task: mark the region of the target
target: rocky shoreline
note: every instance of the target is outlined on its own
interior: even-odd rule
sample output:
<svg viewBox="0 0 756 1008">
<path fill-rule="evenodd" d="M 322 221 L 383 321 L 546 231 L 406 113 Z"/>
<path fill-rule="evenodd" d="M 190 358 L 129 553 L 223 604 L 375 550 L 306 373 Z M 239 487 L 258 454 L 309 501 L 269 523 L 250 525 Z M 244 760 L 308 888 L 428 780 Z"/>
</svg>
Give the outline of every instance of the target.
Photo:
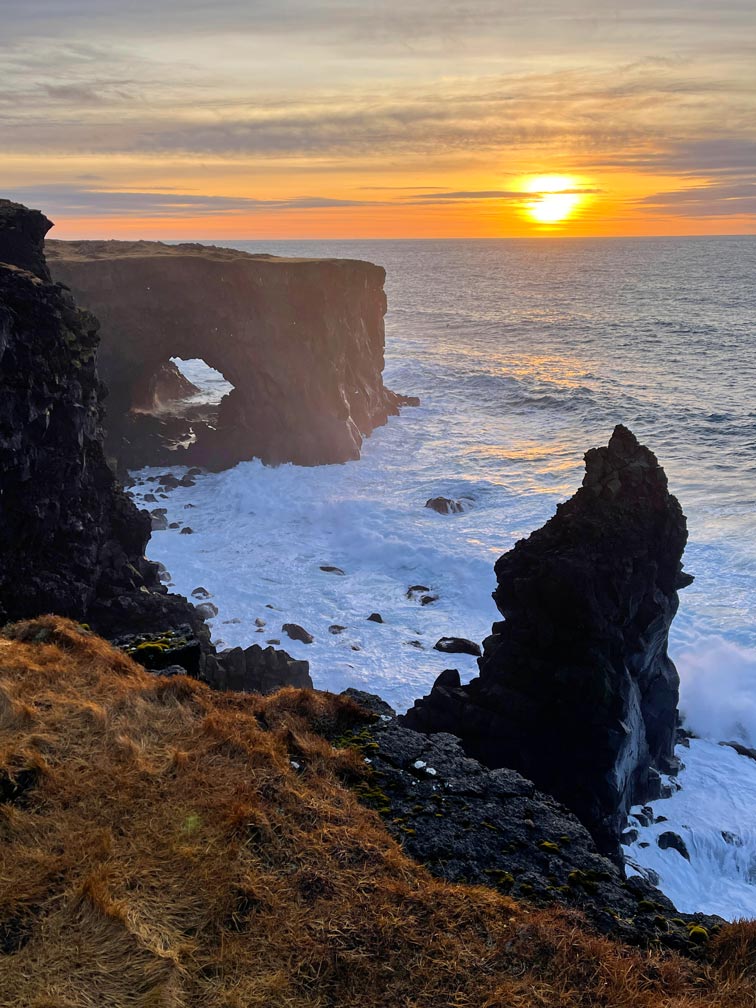
<svg viewBox="0 0 756 1008">
<path fill-rule="evenodd" d="M 667 633 L 677 607 L 677 591 L 691 580 L 681 570 L 686 521 L 656 458 L 620 425 L 606 447 L 588 452 L 584 485 L 546 525 L 497 561 L 495 599 L 504 618 L 483 643 L 479 677 L 466 687 L 450 668 L 403 719 L 377 698 L 349 693 L 365 710 L 365 722 L 328 740 L 359 755 L 370 770 L 357 792 L 411 857 L 446 881 L 484 884 L 528 902 L 577 908 L 602 932 L 631 943 L 679 949 L 695 956 L 719 920 L 678 914 L 667 898 L 641 879 L 623 879 L 620 838 L 630 806 L 660 795 L 661 774 L 673 773 L 678 679 L 667 652 Z M 170 678 L 185 672 L 219 690 L 268 694 L 284 686 L 311 689 L 308 665 L 273 647 L 248 646 L 215 653 L 200 605 L 167 593 L 157 566 L 143 558 L 155 513 L 140 512 L 117 485 L 104 458 L 104 392 L 97 370 L 98 322 L 49 276 L 41 245 L 50 223 L 38 212 L 0 200 L 0 459 L 3 469 L 0 515 L 0 622 L 8 623 L 52 612 L 86 623 L 152 672 Z M 314 415 L 306 409 L 281 428 L 271 411 L 248 418 L 243 389 L 226 404 L 226 454 L 213 450 L 214 463 L 231 464 L 250 452 L 272 461 L 332 461 L 355 457 L 361 438 L 397 404 L 381 384 L 383 295 L 373 273 L 363 284 L 380 341 L 363 332 L 353 351 L 368 357 L 369 380 L 338 352 L 338 375 L 327 374 L 328 355 L 321 352 L 319 388 L 329 387 L 343 401 L 337 424 L 314 425 L 311 440 L 297 440 Z M 281 279 L 282 265 L 225 256 L 193 247 L 176 252 L 131 247 L 122 254 L 91 242 L 69 260 L 117 271 L 118 311 L 126 312 L 131 272 L 151 260 L 206 266 L 207 256 L 225 271 L 270 269 Z M 154 359 L 136 361 L 110 406 L 124 406 L 124 391 L 159 367 L 171 351 L 206 356 L 206 344 L 188 342 L 175 350 L 156 345 Z M 118 315 L 103 307 L 111 365 Z M 477 644 L 448 638 L 439 650 L 476 652 Z M 365 392 L 360 414 L 343 389 L 347 373 L 350 393 Z M 251 429 L 277 435 L 267 447 L 250 439 Z M 311 377 L 318 346 L 298 362 Z M 264 295 L 279 307 L 283 298 L 276 281 Z M 146 304 L 136 304 L 129 323 L 149 315 Z M 161 315 L 140 330 L 147 344 Z M 356 271 L 366 263 L 317 268 Z M 344 331 L 361 327 L 348 313 Z M 324 329 L 319 338 L 327 346 L 335 333 Z M 67 253 L 57 250 L 58 276 Z"/>
</svg>

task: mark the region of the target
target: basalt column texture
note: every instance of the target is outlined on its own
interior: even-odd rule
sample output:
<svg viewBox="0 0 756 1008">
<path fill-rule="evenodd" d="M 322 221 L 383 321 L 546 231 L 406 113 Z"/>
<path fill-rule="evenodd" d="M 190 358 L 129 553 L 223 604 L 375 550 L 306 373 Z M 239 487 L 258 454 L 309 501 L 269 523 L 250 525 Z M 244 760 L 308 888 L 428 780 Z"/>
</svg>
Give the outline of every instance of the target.
<svg viewBox="0 0 756 1008">
<path fill-rule="evenodd" d="M 268 463 L 326 464 L 358 458 L 363 437 L 387 420 L 405 400 L 383 387 L 384 354 L 385 270 L 366 262 L 346 260 L 287 259 L 195 244 L 171 246 L 156 242 L 47 242 L 47 252 L 53 276 L 70 287 L 78 302 L 95 313 L 101 322 L 100 372 L 110 391 L 108 448 L 122 464 L 165 463 L 165 457 L 134 457 L 135 424 L 133 410 L 140 390 L 171 357 L 201 358 L 235 386 L 222 401 L 217 423 L 194 432 L 197 441 L 174 455 L 177 460 L 219 469 L 256 456 Z"/>
<path fill-rule="evenodd" d="M 138 511 L 115 482 L 102 451 L 102 389 L 96 369 L 97 320 L 76 306 L 69 293 L 51 282 L 43 254 L 43 237 L 52 224 L 40 213 L 0 199 L 0 623 L 51 612 L 87 621 L 104 634 L 187 624 L 204 639 L 208 634 L 195 609 L 180 597 L 168 595 L 157 579 L 156 566 L 143 558 L 151 529 L 148 513 Z"/>
<path fill-rule="evenodd" d="M 488 766 L 514 768 L 573 810 L 592 832 L 601 851 L 616 855 L 620 830 L 630 806 L 659 796 L 659 772 L 673 772 L 679 677 L 667 653 L 668 631 L 678 605 L 677 591 L 693 579 L 682 571 L 681 558 L 687 538 L 686 520 L 654 455 L 623 426 L 617 426 L 607 447 L 588 451 L 583 485 L 546 525 L 500 558 L 495 566 L 498 585 L 493 597 L 504 618 L 485 641 L 479 676 L 463 687 L 456 672 L 444 672 L 426 698 L 417 702 L 406 718 L 408 726 L 425 732 L 448 731 L 460 737 L 467 752 Z"/>
</svg>

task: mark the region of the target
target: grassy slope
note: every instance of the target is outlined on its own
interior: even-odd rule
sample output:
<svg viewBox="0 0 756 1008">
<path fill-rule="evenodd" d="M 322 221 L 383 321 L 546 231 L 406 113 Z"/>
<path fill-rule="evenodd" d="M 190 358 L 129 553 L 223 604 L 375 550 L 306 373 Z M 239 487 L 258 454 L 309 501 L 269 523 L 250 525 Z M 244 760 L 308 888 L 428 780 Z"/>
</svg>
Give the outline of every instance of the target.
<svg viewBox="0 0 756 1008">
<path fill-rule="evenodd" d="M 742 1008 L 756 1004 L 756 926 L 729 926 L 712 942 L 704 964 L 631 950 L 591 934 L 577 914 L 530 909 L 488 889 L 444 885 L 405 857 L 373 813 L 360 806 L 344 782 L 365 772 L 358 752 L 333 750 L 317 731 L 344 729 L 355 715 L 349 703 L 326 694 L 285 690 L 271 698 L 215 693 L 189 680 L 154 678 L 104 642 L 64 620 L 50 617 L 12 627 L 0 641 L 0 819 L 0 949 L 0 1007 L 117 1006 L 147 1008 L 253 1008 L 257 1006 L 393 1008 L 497 1008 L 598 1006 Z"/>
</svg>

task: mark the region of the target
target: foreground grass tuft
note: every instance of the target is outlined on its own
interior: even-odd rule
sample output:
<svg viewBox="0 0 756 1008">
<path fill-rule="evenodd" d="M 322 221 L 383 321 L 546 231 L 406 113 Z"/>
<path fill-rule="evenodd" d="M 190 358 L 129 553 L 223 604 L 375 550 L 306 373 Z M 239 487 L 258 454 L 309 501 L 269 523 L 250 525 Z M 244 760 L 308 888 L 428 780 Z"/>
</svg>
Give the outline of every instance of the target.
<svg viewBox="0 0 756 1008">
<path fill-rule="evenodd" d="M 445 885 L 408 860 L 385 831 L 377 814 L 358 803 L 353 786 L 368 773 L 359 748 L 335 748 L 323 737 L 341 738 L 360 718 L 353 703 L 324 693 L 285 690 L 269 698 L 215 693 L 185 677 L 156 678 L 77 624 L 50 617 L 10 627 L 0 642 L 0 1006 L 38 1008 L 271 1008 L 352 1008 L 589 1008 L 742 1008 L 755 1005 L 756 924 L 731 925 L 712 938 L 706 964 L 624 948 L 592 933 L 578 914 L 561 910 L 533 910 L 489 889 Z"/>
</svg>

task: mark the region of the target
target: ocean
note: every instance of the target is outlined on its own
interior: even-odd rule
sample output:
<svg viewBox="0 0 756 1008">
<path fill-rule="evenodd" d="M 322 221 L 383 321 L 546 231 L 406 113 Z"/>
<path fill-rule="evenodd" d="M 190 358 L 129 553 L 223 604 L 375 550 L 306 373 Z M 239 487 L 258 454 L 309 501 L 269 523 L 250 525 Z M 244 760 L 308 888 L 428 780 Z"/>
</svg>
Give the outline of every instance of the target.
<svg viewBox="0 0 756 1008">
<path fill-rule="evenodd" d="M 697 580 L 682 593 L 669 648 L 682 677 L 681 708 L 686 726 L 702 739 L 679 753 L 686 764 L 680 794 L 655 808 L 686 841 L 691 860 L 655 844 L 662 825 L 643 827 L 628 853 L 638 872 L 656 872 L 660 886 L 682 910 L 697 909 L 732 917 L 756 915 L 756 762 L 715 744 L 729 739 L 756 745 L 756 238 L 218 242 L 252 252 L 367 259 L 387 268 L 386 385 L 422 400 L 367 438 L 360 461 L 311 469 L 247 462 L 170 493 L 168 520 L 191 525 L 195 535 L 156 532 L 148 554 L 168 567 L 175 589 L 185 594 L 202 585 L 220 611 L 211 626 L 219 647 L 278 640 L 294 657 L 308 658 L 316 687 L 338 691 L 350 685 L 380 694 L 401 712 L 427 690 L 442 669 L 456 666 L 467 680 L 476 673 L 475 658 L 433 651 L 435 640 L 448 634 L 481 641 L 498 615 L 491 599 L 495 558 L 544 522 L 581 483 L 584 451 L 607 442 L 615 423 L 622 422 L 656 453 L 688 518 L 689 540 L 684 563 Z M 440 515 L 424 507 L 427 498 L 469 496 L 473 506 L 459 515 Z M 194 361 L 181 367 L 209 393 L 223 389 L 222 381 Z M 285 622 L 297 622 L 315 636 L 312 645 L 291 642 L 280 630 Z M 406 590 L 419 583 L 439 599 L 425 607 Z M 327 564 L 343 569 L 343 576 L 320 570 Z M 135 487 L 137 502 L 150 487 Z"/>
</svg>

